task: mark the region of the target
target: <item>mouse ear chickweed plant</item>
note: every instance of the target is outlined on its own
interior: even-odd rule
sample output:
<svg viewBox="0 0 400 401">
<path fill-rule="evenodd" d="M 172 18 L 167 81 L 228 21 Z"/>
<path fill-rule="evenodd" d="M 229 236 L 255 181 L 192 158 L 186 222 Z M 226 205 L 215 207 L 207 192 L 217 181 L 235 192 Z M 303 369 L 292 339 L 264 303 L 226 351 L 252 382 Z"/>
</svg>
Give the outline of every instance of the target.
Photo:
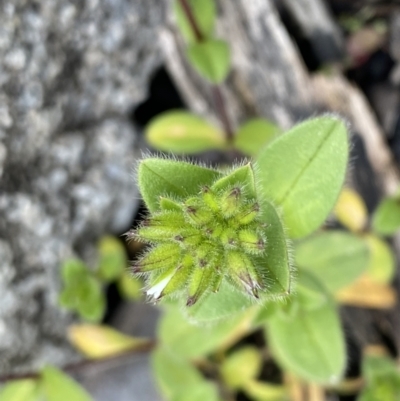
<svg viewBox="0 0 400 401">
<path fill-rule="evenodd" d="M 284 298 L 290 294 L 292 284 L 291 239 L 305 237 L 321 225 L 335 203 L 343 183 L 347 162 L 348 144 L 346 128 L 341 120 L 334 116 L 326 116 L 304 122 L 278 137 L 264 148 L 254 160 L 227 171 L 210 168 L 189 162 L 159 157 L 147 157 L 140 162 L 137 173 L 140 190 L 150 213 L 139 227 L 128 232 L 127 236 L 149 244 L 147 251 L 131 266 L 134 273 L 145 278 L 147 295 L 153 302 L 170 298 L 184 305 L 189 316 L 195 320 L 213 320 L 215 316 L 222 317 L 257 303 Z"/>
</svg>

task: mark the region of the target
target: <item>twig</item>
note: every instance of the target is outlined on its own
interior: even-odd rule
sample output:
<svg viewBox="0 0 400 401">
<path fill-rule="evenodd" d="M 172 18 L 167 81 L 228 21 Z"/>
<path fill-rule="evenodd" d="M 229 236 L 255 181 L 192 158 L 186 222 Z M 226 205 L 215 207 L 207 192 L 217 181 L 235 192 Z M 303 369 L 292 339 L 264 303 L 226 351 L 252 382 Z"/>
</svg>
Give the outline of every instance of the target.
<svg viewBox="0 0 400 401">
<path fill-rule="evenodd" d="M 213 101 L 220 120 L 224 128 L 225 133 L 228 143 L 231 143 L 234 137 L 232 128 L 229 119 L 223 95 L 221 89 L 220 85 L 213 85 L 211 89 L 212 93 Z M 198 25 L 194 15 L 190 6 L 187 0 L 179 0 L 180 3 L 183 10 L 192 29 L 197 42 L 201 43 L 205 39 Z"/>
<path fill-rule="evenodd" d="M 76 373 L 80 370 L 92 366 L 98 366 L 102 364 L 106 364 L 138 353 L 144 353 L 149 352 L 155 348 L 156 344 L 155 340 L 151 340 L 143 344 L 123 352 L 99 359 L 86 359 L 79 362 L 67 365 L 61 368 L 65 372 L 71 374 Z M 40 378 L 41 372 L 27 372 L 29 373 L 15 374 L 11 374 L 0 377 L 0 383 L 4 383 L 10 381 L 16 380 L 31 379 L 35 380 Z"/>
</svg>

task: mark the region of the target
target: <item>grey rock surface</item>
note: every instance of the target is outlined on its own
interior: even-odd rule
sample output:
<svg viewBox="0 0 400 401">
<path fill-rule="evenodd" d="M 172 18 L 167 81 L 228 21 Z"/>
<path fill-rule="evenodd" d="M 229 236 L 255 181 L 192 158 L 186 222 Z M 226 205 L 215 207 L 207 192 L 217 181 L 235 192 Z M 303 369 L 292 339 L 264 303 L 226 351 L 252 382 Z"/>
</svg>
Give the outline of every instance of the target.
<svg viewBox="0 0 400 401">
<path fill-rule="evenodd" d="M 138 195 L 132 177 L 132 168 L 138 153 L 137 132 L 128 119 L 128 113 L 145 97 L 149 76 L 160 63 L 156 32 L 163 19 L 163 9 L 157 0 L 84 0 L 80 1 L 52 0 L 33 1 L 23 0 L 5 0 L 0 3 L 0 295 L 0 374 L 34 369 L 44 363 L 62 364 L 75 358 L 66 341 L 66 326 L 72 318 L 57 307 L 60 265 L 63 260 L 76 254 L 90 263 L 95 263 L 95 244 L 101 234 L 112 231 L 118 233 L 128 227 L 137 206 Z"/>
</svg>

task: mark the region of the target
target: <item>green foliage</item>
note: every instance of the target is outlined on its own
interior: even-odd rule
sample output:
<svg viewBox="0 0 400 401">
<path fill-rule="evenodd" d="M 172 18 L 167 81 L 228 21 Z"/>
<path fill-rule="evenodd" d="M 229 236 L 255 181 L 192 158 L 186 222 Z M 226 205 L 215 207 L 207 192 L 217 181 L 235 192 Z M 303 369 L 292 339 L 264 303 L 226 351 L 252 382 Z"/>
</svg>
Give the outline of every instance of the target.
<svg viewBox="0 0 400 401">
<path fill-rule="evenodd" d="M 173 401 L 177 400 L 188 401 L 193 399 L 192 396 L 193 392 L 201 391 L 210 392 L 210 390 L 203 390 L 200 388 L 209 387 L 210 383 L 206 382 L 197 370 L 188 360 L 178 356 L 171 350 L 159 346 L 152 354 L 152 365 L 158 385 L 163 395 L 168 399 Z M 208 400 L 213 401 L 218 399 L 215 392 L 210 398 L 203 398 Z"/>
<path fill-rule="evenodd" d="M 259 153 L 256 159 L 256 171 L 260 189 L 266 197 L 270 198 L 276 206 L 281 208 L 284 222 L 291 237 L 298 238 L 308 235 L 321 225 L 334 205 L 338 196 L 344 180 L 348 158 L 348 141 L 346 128 L 342 121 L 336 117 L 330 116 L 325 116 L 303 122 L 277 138 Z"/>
<path fill-rule="evenodd" d="M 311 271 L 332 293 L 350 284 L 366 270 L 369 262 L 369 248 L 365 241 L 361 238 L 347 232 L 337 230 L 318 233 L 296 244 L 295 251 L 295 256 L 296 264 L 299 268 Z"/>
<path fill-rule="evenodd" d="M 394 196 L 396 197 L 387 198 L 383 200 L 375 211 L 373 215 L 372 222 L 372 227 L 375 232 L 381 235 L 391 235 L 395 233 L 400 227 L 400 196 Z"/>
<path fill-rule="evenodd" d="M 284 386 L 271 384 L 260 381 L 253 380 L 246 383 L 244 390 L 248 397 L 254 401 L 289 401 L 289 395 L 287 390 Z"/>
<path fill-rule="evenodd" d="M 207 185 L 211 185 L 214 181 L 223 176 L 218 171 L 184 162 L 177 162 L 173 160 L 154 158 L 149 158 L 142 161 L 139 166 L 138 173 L 138 181 L 140 190 L 144 201 L 150 212 L 154 212 L 160 209 L 160 197 L 173 196 L 175 200 L 183 200 L 191 194 L 197 194 L 201 186 Z"/>
<path fill-rule="evenodd" d="M 372 234 L 368 234 L 364 238 L 369 248 L 370 254 L 369 263 L 367 269 L 369 276 L 379 283 L 386 284 L 390 282 L 394 276 L 396 267 L 394 256 L 392 250 L 386 242 Z"/>
<path fill-rule="evenodd" d="M 150 145 L 160 150 L 169 152 L 189 154 L 196 153 L 211 149 L 221 149 L 225 147 L 225 140 L 223 134 L 213 126 L 199 117 L 185 111 L 168 111 L 155 118 L 146 129 L 146 138 Z"/>
<path fill-rule="evenodd" d="M 209 40 L 197 43 L 194 43 L 187 48 L 187 56 L 194 69 L 204 78 L 210 82 L 215 84 L 220 83 L 225 80 L 230 68 L 230 51 L 226 42 L 221 40 L 209 39 Z"/>
<path fill-rule="evenodd" d="M 282 133 L 281 129 L 270 121 L 260 118 L 256 118 L 248 121 L 239 128 L 234 138 L 234 147 L 249 156 L 256 156 L 266 144 L 278 135 Z"/>
<path fill-rule="evenodd" d="M 363 365 L 363 375 L 368 383 L 357 400 L 359 401 L 398 401 L 400 398 L 400 372 L 397 366 L 389 357 L 381 355 L 368 355 L 364 358 Z"/>
<path fill-rule="evenodd" d="M 344 340 L 339 318 L 335 305 L 322 285 L 318 283 L 317 279 L 309 275 L 302 274 L 299 278 L 299 291 L 302 295 L 288 314 L 285 310 L 270 317 L 267 323 L 268 342 L 274 355 L 282 366 L 305 380 L 321 383 L 335 383 L 340 380 L 344 372 L 346 358 Z M 318 288 L 322 302 L 315 302 L 315 293 Z M 300 284 L 310 291 L 302 291 Z M 311 301 L 306 302 L 310 293 L 312 294 Z M 314 283 L 310 287 L 310 282 Z"/>
<path fill-rule="evenodd" d="M 68 400 L 75 401 L 92 401 L 92 399 L 88 393 L 79 385 L 67 375 L 53 367 L 49 366 L 44 368 L 41 375 L 40 385 L 45 396 L 46 401 L 64 401 Z"/>
<path fill-rule="evenodd" d="M 103 281 L 108 283 L 115 280 L 121 276 L 123 272 L 126 267 L 127 259 L 125 249 L 121 242 L 114 237 L 106 236 L 101 239 L 98 247 L 99 249 L 99 259 L 98 274 Z"/>
<path fill-rule="evenodd" d="M 229 355 L 223 362 L 221 366 L 221 374 L 223 379 L 227 386 L 234 390 L 245 388 L 248 383 L 257 378 L 261 370 L 262 359 L 260 350 L 252 346 L 245 346 Z"/>
<path fill-rule="evenodd" d="M 162 346 L 174 352 L 175 355 L 183 358 L 192 359 L 207 355 L 229 341 L 241 325 L 242 322 L 245 317 L 243 313 L 227 320 L 203 327 L 196 326 L 190 323 L 183 315 L 179 308 L 175 307 L 168 307 L 160 323 L 158 331 Z"/>
<path fill-rule="evenodd" d="M 92 274 L 81 260 L 71 259 L 64 262 L 62 269 L 62 276 L 64 287 L 59 297 L 60 305 L 68 309 L 76 311 L 83 319 L 95 322 L 100 321 L 104 313 L 106 304 L 101 282 Z"/>
<path fill-rule="evenodd" d="M 216 14 L 216 8 L 214 0 L 187 0 L 194 18 L 201 32 L 202 36 L 206 38 L 211 36 L 213 32 Z M 188 20 L 186 14 L 182 8 L 179 0 L 175 0 L 173 4 L 177 24 L 186 41 L 190 42 L 196 42 L 196 37 Z"/>
<path fill-rule="evenodd" d="M 0 401 L 39 401 L 38 386 L 36 380 L 30 380 L 26 379 L 24 380 L 18 380 L 10 382 L 0 389 Z"/>
<path fill-rule="evenodd" d="M 191 306 L 210 292 L 217 292 L 224 281 L 252 298 L 283 295 L 288 293 L 290 282 L 290 272 L 286 239 L 280 218 L 270 203 L 262 199 L 260 203 L 256 193 L 252 166 L 248 164 L 225 174 L 221 178 L 217 172 L 195 166 L 188 167 L 186 162 L 146 159 L 139 165 L 139 184 L 145 200 L 150 203 L 150 208 L 156 209 L 152 199 L 168 199 L 163 192 L 163 185 L 169 189 L 175 187 L 176 173 L 186 168 L 191 169 L 191 183 L 196 182 L 200 185 L 178 201 L 175 210 L 161 210 L 154 214 L 137 229 L 131 232 L 130 236 L 155 245 L 132 267 L 135 273 L 144 274 L 147 278 L 148 287 L 147 294 L 156 300 L 166 296 L 184 293 L 187 300 L 186 305 Z M 159 185 L 154 187 L 154 175 L 159 179 Z M 212 175 L 219 179 L 209 182 Z M 219 311 L 222 302 L 217 302 Z M 169 204 L 173 202 L 173 198 L 169 198 Z M 157 168 L 160 173 L 153 173 Z M 161 171 L 163 176 L 161 181 L 160 176 Z M 149 168 L 149 161 L 153 168 Z"/>
</svg>

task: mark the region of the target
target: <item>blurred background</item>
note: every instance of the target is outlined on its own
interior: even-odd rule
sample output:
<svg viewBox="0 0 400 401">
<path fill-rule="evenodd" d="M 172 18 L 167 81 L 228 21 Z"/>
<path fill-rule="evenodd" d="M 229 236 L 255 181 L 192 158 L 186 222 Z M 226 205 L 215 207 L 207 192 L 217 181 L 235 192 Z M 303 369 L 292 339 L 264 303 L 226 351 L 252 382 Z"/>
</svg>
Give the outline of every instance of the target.
<svg viewBox="0 0 400 401">
<path fill-rule="evenodd" d="M 187 63 L 184 54 L 184 43 L 177 30 L 169 1 L 151 0 L 1 0 L 0 6 L 0 377 L 31 372 L 45 364 L 64 366 L 82 359 L 68 341 L 68 327 L 79 319 L 78 315 L 60 307 L 59 297 L 62 290 L 62 267 L 66 261 L 79 258 L 90 271 L 99 266 L 99 249 L 105 236 L 117 238 L 130 260 L 138 251 L 137 244 L 126 245 L 121 235 L 134 226 L 145 212 L 134 179 L 134 168 L 142 153 L 151 150 L 144 137 L 145 127 L 152 118 L 169 109 L 186 108 L 220 126 L 214 93 Z M 232 56 L 232 69 L 221 89 L 230 123 L 233 129 L 250 117 L 265 117 L 286 130 L 296 122 L 321 112 L 337 112 L 350 122 L 353 154 L 348 183 L 362 195 L 369 212 L 373 211 L 381 198 L 396 192 L 400 179 L 400 5 L 397 1 L 296 0 L 218 0 L 217 34 L 229 43 Z M 137 355 L 79 368 L 71 372 L 97 400 L 143 401 L 160 399 L 154 385 L 147 352 Z M 381 312 L 349 307 L 343 311 L 350 353 L 349 373 L 356 375 L 360 368 L 359 355 L 364 345 L 379 337 L 397 355 L 400 346 L 399 315 L 397 307 Z M 136 289 L 121 290 L 121 283 L 105 279 L 102 321 L 127 334 L 154 338 L 158 309 L 140 300 Z M 226 159 L 222 152 L 212 151 L 194 156 L 213 165 Z M 394 250 L 400 250 L 396 236 L 393 241 Z"/>
</svg>

